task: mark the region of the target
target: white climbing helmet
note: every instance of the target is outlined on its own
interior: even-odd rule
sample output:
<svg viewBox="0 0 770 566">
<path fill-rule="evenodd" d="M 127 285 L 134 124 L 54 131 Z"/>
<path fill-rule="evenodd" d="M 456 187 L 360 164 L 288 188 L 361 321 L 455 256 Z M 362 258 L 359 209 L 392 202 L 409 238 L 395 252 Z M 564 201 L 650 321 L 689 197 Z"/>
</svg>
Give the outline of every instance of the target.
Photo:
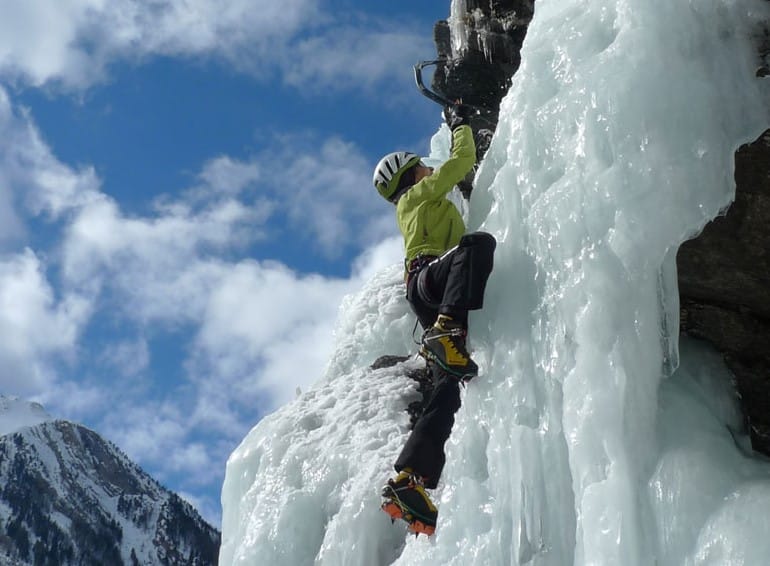
<svg viewBox="0 0 770 566">
<path fill-rule="evenodd" d="M 398 189 L 399 182 L 403 173 L 415 165 L 420 162 L 420 157 L 413 153 L 401 151 L 388 154 L 381 159 L 375 168 L 373 176 L 373 184 L 384 198 L 390 201 Z"/>
</svg>

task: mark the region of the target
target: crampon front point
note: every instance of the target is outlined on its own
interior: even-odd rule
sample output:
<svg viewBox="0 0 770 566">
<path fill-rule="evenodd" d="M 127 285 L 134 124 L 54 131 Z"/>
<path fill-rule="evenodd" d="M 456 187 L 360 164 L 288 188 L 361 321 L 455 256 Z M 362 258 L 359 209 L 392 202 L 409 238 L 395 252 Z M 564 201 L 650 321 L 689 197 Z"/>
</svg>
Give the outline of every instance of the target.
<svg viewBox="0 0 770 566">
<path fill-rule="evenodd" d="M 405 521 L 408 525 L 407 530 L 415 535 L 424 534 L 427 536 L 433 535 L 435 531 L 435 526 L 429 525 L 416 518 L 405 508 L 399 505 L 396 501 L 390 500 L 383 502 L 381 509 L 389 516 L 394 523 L 397 519 Z"/>
</svg>

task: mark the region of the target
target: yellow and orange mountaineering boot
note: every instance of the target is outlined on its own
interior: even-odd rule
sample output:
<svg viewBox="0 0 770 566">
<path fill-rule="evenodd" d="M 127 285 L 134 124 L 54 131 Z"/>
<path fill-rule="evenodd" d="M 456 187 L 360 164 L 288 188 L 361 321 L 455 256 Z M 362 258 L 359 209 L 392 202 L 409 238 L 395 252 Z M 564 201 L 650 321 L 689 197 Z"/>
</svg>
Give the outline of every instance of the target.
<svg viewBox="0 0 770 566">
<path fill-rule="evenodd" d="M 423 347 L 420 353 L 426 358 L 433 361 L 449 373 L 463 380 L 468 380 L 477 375 L 479 366 L 471 359 L 466 347 L 466 329 L 447 315 L 439 315 L 434 325 L 425 332 L 422 338 Z"/>
<path fill-rule="evenodd" d="M 389 515 L 392 520 L 401 519 L 408 523 L 408 530 L 416 535 L 421 534 L 432 535 L 435 531 L 438 510 L 427 494 L 420 478 L 405 470 L 399 473 L 396 478 L 388 480 L 382 491 L 382 495 L 385 499 L 381 507 L 383 511 Z"/>
</svg>

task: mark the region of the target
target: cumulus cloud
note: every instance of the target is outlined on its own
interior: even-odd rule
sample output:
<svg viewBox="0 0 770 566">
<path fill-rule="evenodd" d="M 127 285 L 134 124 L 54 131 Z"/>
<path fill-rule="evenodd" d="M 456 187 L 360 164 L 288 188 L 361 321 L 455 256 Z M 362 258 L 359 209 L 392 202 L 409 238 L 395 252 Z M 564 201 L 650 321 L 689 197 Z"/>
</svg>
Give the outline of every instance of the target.
<svg viewBox="0 0 770 566">
<path fill-rule="evenodd" d="M 375 193 L 371 181 L 372 165 L 357 146 L 337 137 L 321 139 L 316 136 L 284 136 L 271 149 L 254 159 L 265 164 L 280 163 L 282 174 L 266 177 L 264 186 L 285 215 L 296 233 L 304 234 L 314 242 L 314 249 L 332 257 L 344 252 L 357 251 L 393 234 L 392 206 L 382 199 L 372 197 Z"/>
<path fill-rule="evenodd" d="M 53 384 L 56 375 L 51 366 L 58 359 L 66 359 L 72 356 L 80 330 L 90 313 L 88 300 L 76 295 L 68 295 L 57 299 L 45 276 L 45 269 L 39 258 L 30 249 L 20 253 L 0 260 L 0 374 L 0 386 L 4 392 L 23 396 L 33 394 Z"/>
<path fill-rule="evenodd" d="M 63 273 L 67 284 L 77 288 L 95 290 L 105 284 L 123 299 L 120 303 L 127 316 L 142 321 L 195 321 L 203 308 L 200 298 L 206 295 L 212 280 L 218 277 L 217 256 L 246 245 L 263 236 L 262 225 L 270 213 L 270 205 L 258 202 L 250 206 L 229 196 L 192 207 L 185 201 L 165 201 L 158 206 L 156 215 L 148 217 L 127 217 L 113 199 L 103 195 L 79 209 L 67 228 L 63 246 Z"/>
<path fill-rule="evenodd" d="M 98 357 L 102 363 L 118 376 L 122 378 L 129 378 L 137 376 L 143 373 L 150 366 L 150 355 L 147 341 L 140 337 L 132 339 L 119 341 L 107 344 Z"/>
<path fill-rule="evenodd" d="M 229 65 L 259 77 L 272 77 L 277 71 L 290 84 L 308 86 L 298 81 L 298 71 L 303 69 L 321 80 L 325 88 L 396 81 L 398 69 L 415 60 L 416 54 L 429 52 L 430 46 L 422 34 L 404 31 L 404 23 L 361 22 L 356 26 L 344 21 L 348 10 L 325 14 L 321 0 L 189 0 L 182 2 L 170 0 L 40 0 L 0 0 L 0 76 L 38 86 L 55 82 L 71 89 L 82 89 L 104 79 L 110 63 L 121 60 L 135 61 L 154 56 L 206 57 L 225 60 Z M 396 37 L 398 48 L 393 50 L 388 27 L 401 30 Z"/>
<path fill-rule="evenodd" d="M 217 428 L 228 434 L 237 433 L 242 424 L 236 417 L 242 414 L 251 415 L 255 407 L 270 410 L 294 398 L 298 388 L 304 390 L 322 376 L 333 351 L 333 332 L 340 304 L 345 295 L 354 292 L 376 272 L 401 260 L 403 252 L 401 237 L 390 237 L 367 249 L 355 260 L 352 276 L 344 279 L 298 274 L 279 264 L 271 263 L 243 262 L 227 272 L 211 295 L 196 341 L 195 369 L 201 390 L 194 417 L 202 426 Z"/>
<path fill-rule="evenodd" d="M 52 153 L 26 110 L 14 108 L 6 91 L 0 87 L 0 241 L 19 241 L 26 231 L 24 217 L 43 214 L 52 219 L 57 219 L 67 212 L 97 197 L 99 181 L 92 167 L 76 170 L 60 162 Z"/>
<path fill-rule="evenodd" d="M 355 279 L 361 283 L 368 281 L 377 273 L 386 267 L 402 261 L 404 253 L 403 240 L 400 235 L 393 235 L 393 236 L 381 239 L 374 245 L 364 250 L 352 263 Z"/>
<path fill-rule="evenodd" d="M 402 22 L 393 26 L 396 31 L 371 28 L 343 27 L 331 33 L 317 35 L 300 40 L 286 59 L 284 65 L 285 81 L 289 84 L 314 91 L 331 88 L 350 87 L 373 90 L 377 88 L 389 96 L 395 95 L 404 85 L 396 78 L 408 76 L 407 70 L 418 61 L 430 56 L 434 48 L 428 37 L 404 30 Z"/>
<path fill-rule="evenodd" d="M 104 433 L 131 457 L 150 463 L 171 462 L 175 451 L 182 450 L 188 440 L 189 428 L 186 424 L 186 417 L 180 405 L 164 400 L 145 399 L 145 403 L 137 403 L 135 398 L 114 399 L 113 411 L 108 412 L 102 420 Z"/>
<path fill-rule="evenodd" d="M 196 359 L 202 387 L 209 389 L 197 411 L 200 419 L 214 426 L 230 426 L 227 422 L 219 423 L 229 406 L 253 406 L 268 397 L 270 405 L 277 406 L 292 398 L 297 386 L 305 386 L 320 376 L 331 352 L 332 330 L 340 300 L 352 289 L 350 280 L 338 280 L 315 276 L 300 276 L 281 265 L 272 263 L 262 264 L 249 261 L 237 265 L 225 275 L 211 294 L 196 342 Z M 229 398 L 222 398 L 221 391 L 226 391 Z"/>
<path fill-rule="evenodd" d="M 245 162 L 234 159 L 228 156 L 220 156 L 208 161 L 199 175 L 199 177 L 203 183 L 203 187 L 198 188 L 198 192 L 203 192 L 207 189 L 228 194 L 237 194 L 252 186 L 262 177 L 260 165 L 254 162 Z"/>
<path fill-rule="evenodd" d="M 106 387 L 100 378 L 96 383 L 88 383 L 85 379 L 73 380 L 64 379 L 59 374 L 55 382 L 48 384 L 31 395 L 30 398 L 53 410 L 53 414 L 58 418 L 71 418 L 81 421 L 87 417 L 96 419 L 102 415 L 106 407 L 114 407 L 114 388 Z M 60 373 L 62 368 L 57 368 Z"/>
<path fill-rule="evenodd" d="M 312 24 L 318 15 L 318 0 L 288 0 L 278 3 L 262 0 L 193 0 L 184 2 L 145 0 L 27 0 L 23 2 L 0 0 L 0 11 L 4 14 L 0 24 L 0 68 L 4 75 L 18 78 L 37 86 L 53 81 L 61 83 L 68 87 L 81 88 L 102 79 L 108 64 L 117 59 L 133 59 L 154 55 L 208 55 L 224 57 L 232 62 L 245 64 L 251 56 L 265 54 L 270 45 Z"/>
<path fill-rule="evenodd" d="M 54 369 L 56 360 L 74 363 L 77 355 L 78 340 L 92 312 L 91 296 L 73 289 L 55 290 L 49 279 L 49 269 L 56 268 L 55 255 L 23 248 L 29 228 L 27 224 L 37 216 L 52 222 L 64 221 L 68 214 L 99 197 L 99 182 L 92 168 L 74 169 L 62 163 L 54 156 L 26 111 L 13 106 L 6 91 L 0 87 L 0 239 L 5 253 L 0 258 L 0 294 L 2 305 L 0 316 L 0 361 L 4 391 L 24 395 L 37 395 L 58 386 Z"/>
</svg>

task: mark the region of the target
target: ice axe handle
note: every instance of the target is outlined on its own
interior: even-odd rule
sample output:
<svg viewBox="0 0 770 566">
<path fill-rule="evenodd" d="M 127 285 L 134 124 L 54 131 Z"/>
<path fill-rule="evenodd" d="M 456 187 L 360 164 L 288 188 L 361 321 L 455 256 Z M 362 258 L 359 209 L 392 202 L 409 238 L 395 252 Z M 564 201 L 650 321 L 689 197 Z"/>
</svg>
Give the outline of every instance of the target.
<svg viewBox="0 0 770 566">
<path fill-rule="evenodd" d="M 417 63 L 414 67 L 415 80 L 419 90 L 424 96 L 443 106 L 450 106 L 455 103 L 448 98 L 428 89 L 424 84 L 422 78 L 422 69 L 427 66 L 437 65 L 446 61 L 443 60 L 433 60 L 431 61 L 422 61 Z"/>
<path fill-rule="evenodd" d="M 442 63 L 447 63 L 447 59 L 438 59 L 418 62 L 414 67 L 415 80 L 418 88 L 423 95 L 437 103 L 445 107 L 450 107 L 461 102 L 458 100 L 453 100 L 444 95 L 428 89 L 424 84 L 422 77 L 422 69 L 427 66 L 433 66 Z M 462 103 L 473 110 L 477 114 L 488 113 L 488 110 L 472 104 Z"/>
</svg>

